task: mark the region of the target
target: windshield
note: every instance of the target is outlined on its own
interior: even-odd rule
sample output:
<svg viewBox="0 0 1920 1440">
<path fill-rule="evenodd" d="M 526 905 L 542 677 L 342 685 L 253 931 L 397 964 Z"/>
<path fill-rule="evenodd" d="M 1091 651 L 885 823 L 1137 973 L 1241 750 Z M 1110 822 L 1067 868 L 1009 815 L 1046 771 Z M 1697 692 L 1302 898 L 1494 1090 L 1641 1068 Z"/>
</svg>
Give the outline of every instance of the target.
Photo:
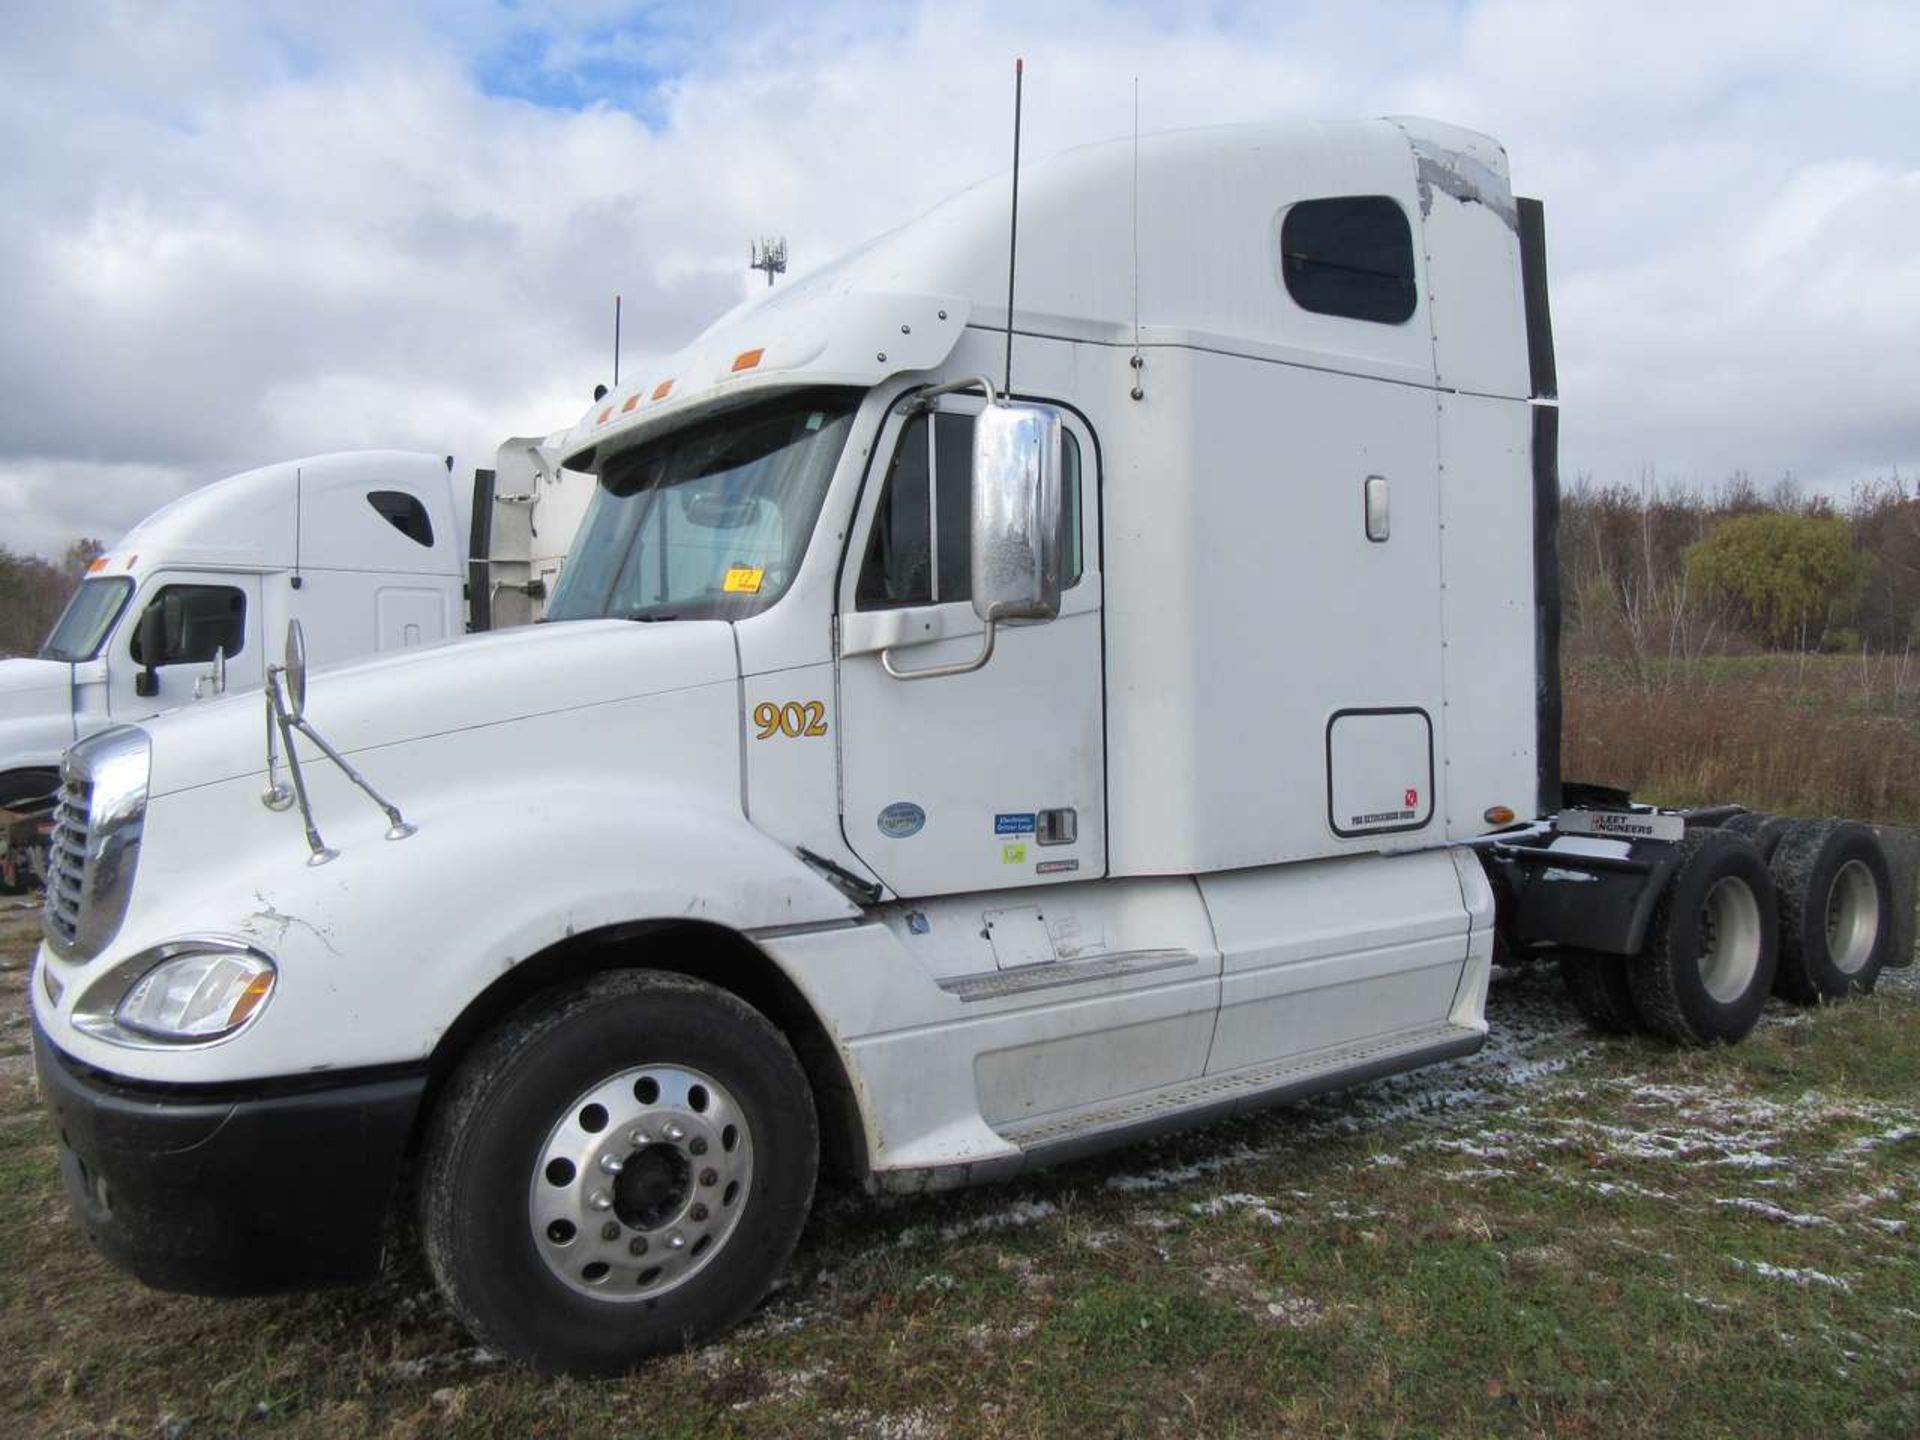
<svg viewBox="0 0 1920 1440">
<path fill-rule="evenodd" d="M 133 580 L 123 576 L 86 579 L 74 594 L 39 653 L 39 657 L 68 663 L 88 660 L 94 657 L 133 590 Z"/>
<path fill-rule="evenodd" d="M 711 419 L 618 454 L 609 460 L 547 610 L 548 621 L 608 617 L 642 620 L 741 618 L 767 608 L 783 594 L 798 569 L 861 395 L 856 389 L 801 391 Z"/>
</svg>

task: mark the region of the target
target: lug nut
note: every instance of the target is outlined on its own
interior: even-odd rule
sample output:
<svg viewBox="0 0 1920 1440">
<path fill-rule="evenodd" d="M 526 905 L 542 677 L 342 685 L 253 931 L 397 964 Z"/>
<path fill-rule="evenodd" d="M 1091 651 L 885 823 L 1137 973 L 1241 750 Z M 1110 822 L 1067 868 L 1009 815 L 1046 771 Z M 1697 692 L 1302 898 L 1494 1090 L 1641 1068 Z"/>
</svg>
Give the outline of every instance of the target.
<svg viewBox="0 0 1920 1440">
<path fill-rule="evenodd" d="M 610 1196 L 605 1191 L 595 1190 L 589 1197 L 589 1206 L 596 1210 L 603 1211 L 611 1209 L 613 1202 Z"/>
<path fill-rule="evenodd" d="M 635 1236 L 629 1243 L 628 1247 L 630 1255 L 639 1256 L 646 1254 L 648 1247 L 648 1240 L 643 1236 Z"/>
<path fill-rule="evenodd" d="M 710 1167 L 702 1170 L 699 1177 L 699 1181 L 701 1185 L 709 1187 L 716 1185 L 719 1177 L 716 1170 Z"/>
<path fill-rule="evenodd" d="M 619 1238 L 621 1226 L 615 1221 L 607 1221 L 602 1228 L 602 1237 L 604 1241 L 613 1241 Z"/>
<path fill-rule="evenodd" d="M 692 1220 L 696 1222 L 706 1221 L 710 1213 L 707 1206 L 703 1203 L 696 1203 L 691 1208 L 689 1213 Z"/>
<path fill-rule="evenodd" d="M 677 1142 L 686 1137 L 686 1130 L 676 1123 L 670 1123 L 665 1130 L 665 1136 L 669 1141 Z"/>
<path fill-rule="evenodd" d="M 599 1161 L 599 1167 L 608 1174 L 617 1175 L 624 1169 L 624 1162 L 612 1154 L 604 1154 Z"/>
<path fill-rule="evenodd" d="M 649 1138 L 643 1130 L 637 1127 L 628 1132 L 627 1139 L 630 1146 L 637 1148 L 649 1143 Z"/>
<path fill-rule="evenodd" d="M 686 1243 L 685 1238 L 676 1230 L 667 1237 L 667 1243 L 670 1248 L 676 1250 L 684 1248 Z"/>
<path fill-rule="evenodd" d="M 690 1142 L 688 1147 L 691 1153 L 697 1156 L 706 1154 L 709 1148 L 709 1143 L 705 1137 L 695 1137 Z"/>
</svg>

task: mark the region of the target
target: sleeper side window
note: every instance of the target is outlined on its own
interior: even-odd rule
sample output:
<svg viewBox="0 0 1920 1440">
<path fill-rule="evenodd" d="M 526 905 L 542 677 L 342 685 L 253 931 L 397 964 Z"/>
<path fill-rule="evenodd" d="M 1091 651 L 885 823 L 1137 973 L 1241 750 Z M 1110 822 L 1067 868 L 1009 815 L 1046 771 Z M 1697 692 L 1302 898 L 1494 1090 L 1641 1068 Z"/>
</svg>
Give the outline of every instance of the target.
<svg viewBox="0 0 1920 1440">
<path fill-rule="evenodd" d="M 1281 270 L 1288 293 L 1302 308 L 1317 313 L 1384 324 L 1404 323 L 1416 308 L 1413 243 L 1407 215 L 1397 202 L 1385 196 L 1358 196 L 1300 201 L 1287 210 L 1280 229 Z"/>
<path fill-rule="evenodd" d="M 971 469 L 974 416 L 953 411 L 916 415 L 903 428 L 889 468 L 856 588 L 856 608 L 869 610 L 970 600 Z M 1079 446 L 1070 430 L 1063 436 L 1063 477 L 1066 547 L 1065 586 L 1071 587 L 1083 573 Z"/>
<path fill-rule="evenodd" d="M 170 584 L 162 587 L 148 604 L 148 612 L 158 609 L 163 617 L 164 643 L 162 654 L 149 660 L 143 653 L 139 625 L 134 627 L 130 648 L 135 664 L 160 666 L 211 661 L 217 649 L 230 658 L 242 652 L 245 639 L 245 598 L 243 590 L 230 586 L 197 584 Z"/>
<path fill-rule="evenodd" d="M 387 520 L 400 533 L 421 546 L 431 548 L 433 541 L 433 529 L 426 505 L 416 496 L 402 491 L 372 491 L 366 496 L 373 509 Z"/>
</svg>

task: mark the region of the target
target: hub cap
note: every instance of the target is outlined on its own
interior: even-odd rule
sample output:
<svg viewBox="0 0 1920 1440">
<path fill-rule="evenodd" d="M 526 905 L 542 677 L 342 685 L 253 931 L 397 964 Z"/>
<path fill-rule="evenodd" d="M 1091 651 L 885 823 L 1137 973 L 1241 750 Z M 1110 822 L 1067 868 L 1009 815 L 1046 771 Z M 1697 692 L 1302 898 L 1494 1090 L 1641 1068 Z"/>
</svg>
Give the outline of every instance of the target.
<svg viewBox="0 0 1920 1440">
<path fill-rule="evenodd" d="M 1829 891 L 1826 913 L 1826 932 L 1829 954 L 1835 966 L 1843 973 L 1854 974 L 1863 968 L 1873 953 L 1877 939 L 1879 919 L 1879 899 L 1877 882 L 1869 866 L 1854 859 L 1841 867 Z"/>
<path fill-rule="evenodd" d="M 535 1248 L 556 1277 L 575 1291 L 608 1301 L 650 1300 L 692 1279 L 725 1247 L 744 1210 L 752 1178 L 752 1139 L 740 1106 L 725 1088 L 701 1072 L 677 1066 L 642 1066 L 616 1075 L 577 1096 L 552 1126 L 534 1160 L 528 1193 L 528 1219 Z"/>
<path fill-rule="evenodd" d="M 1758 902 L 1747 882 L 1732 875 L 1720 879 L 1709 891 L 1701 912 L 1703 944 L 1700 965 L 1702 982 L 1714 1001 L 1724 1004 L 1737 1000 L 1750 988 L 1757 970 L 1763 941 Z"/>
</svg>

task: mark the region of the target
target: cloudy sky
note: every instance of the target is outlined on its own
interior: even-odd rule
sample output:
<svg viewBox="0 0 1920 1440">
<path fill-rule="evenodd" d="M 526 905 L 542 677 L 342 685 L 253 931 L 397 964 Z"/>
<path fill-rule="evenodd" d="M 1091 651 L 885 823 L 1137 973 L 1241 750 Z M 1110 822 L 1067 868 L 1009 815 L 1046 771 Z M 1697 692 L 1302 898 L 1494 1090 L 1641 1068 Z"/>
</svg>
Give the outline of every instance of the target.
<svg viewBox="0 0 1920 1440">
<path fill-rule="evenodd" d="M 1092 0 L 742 4 L 570 0 L 395 4 L 0 0 L 0 545 L 52 554 L 83 532 L 108 540 L 182 489 L 267 460 L 368 445 L 456 452 L 464 472 L 504 437 L 570 424 L 610 369 L 611 296 L 626 296 L 626 364 L 672 350 L 759 282 L 744 266 L 755 233 L 785 232 L 797 272 L 1006 165 L 1011 58 L 1027 58 L 1026 153 L 1127 133 L 1136 75 L 1144 130 L 1291 116 L 1432 115 L 1491 132 L 1507 144 L 1517 189 L 1546 201 L 1565 417 L 1563 473 L 1632 482 L 1645 473 L 1709 484 L 1740 468 L 1765 484 L 1787 471 L 1842 496 L 1857 478 L 1920 474 L 1920 4 L 1501 0 L 1319 4 Z"/>
</svg>

